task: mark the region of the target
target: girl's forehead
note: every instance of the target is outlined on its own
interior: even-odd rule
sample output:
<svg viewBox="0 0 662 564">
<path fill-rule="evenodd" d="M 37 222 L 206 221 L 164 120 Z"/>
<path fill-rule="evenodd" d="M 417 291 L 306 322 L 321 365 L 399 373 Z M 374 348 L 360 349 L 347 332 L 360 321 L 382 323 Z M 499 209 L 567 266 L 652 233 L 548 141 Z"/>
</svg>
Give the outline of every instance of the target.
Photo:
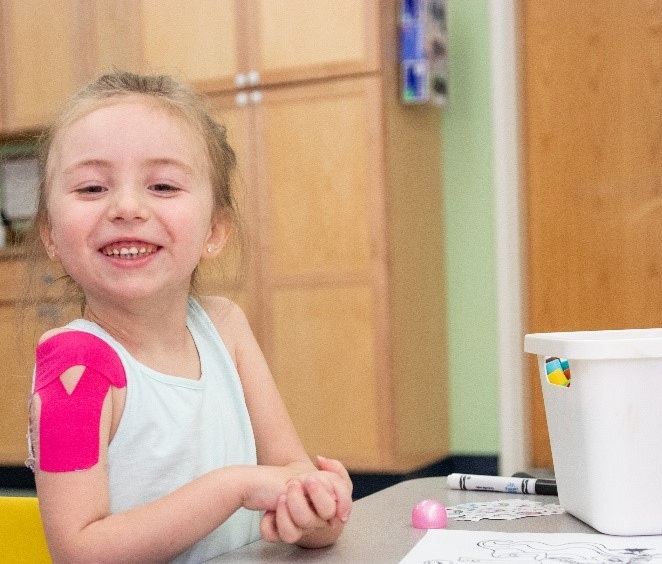
<svg viewBox="0 0 662 564">
<path fill-rule="evenodd" d="M 74 158 L 79 152 L 97 153 L 107 150 L 160 151 L 178 151 L 196 160 L 203 160 L 206 153 L 204 141 L 201 134 L 180 112 L 151 97 L 136 95 L 129 95 L 107 100 L 90 108 L 64 126 L 54 138 L 51 154 L 56 160 Z"/>
<path fill-rule="evenodd" d="M 125 126 L 143 122 L 151 123 L 153 129 L 155 124 L 161 128 L 181 129 L 188 135 L 197 133 L 196 128 L 185 118 L 183 113 L 155 98 L 143 95 L 126 95 L 101 101 L 87 108 L 82 108 L 80 115 L 74 115 L 70 121 L 62 128 L 61 133 L 65 135 L 73 129 L 82 129 L 93 130 L 97 128 L 106 128 L 121 129 Z"/>
</svg>

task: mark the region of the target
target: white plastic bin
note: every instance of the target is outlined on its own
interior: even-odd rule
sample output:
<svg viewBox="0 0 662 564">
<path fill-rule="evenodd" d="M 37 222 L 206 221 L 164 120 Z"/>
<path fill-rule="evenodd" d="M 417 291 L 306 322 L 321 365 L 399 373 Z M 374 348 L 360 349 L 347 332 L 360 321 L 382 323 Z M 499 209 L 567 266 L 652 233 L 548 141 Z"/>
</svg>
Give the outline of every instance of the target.
<svg viewBox="0 0 662 564">
<path fill-rule="evenodd" d="M 535 334 L 525 335 L 524 350 L 537 355 L 560 503 L 569 512 L 603 533 L 617 535 L 662 535 L 662 329 L 639 329 Z M 548 383 L 545 362 L 548 357 L 567 358 L 571 374 L 570 387 Z"/>
</svg>

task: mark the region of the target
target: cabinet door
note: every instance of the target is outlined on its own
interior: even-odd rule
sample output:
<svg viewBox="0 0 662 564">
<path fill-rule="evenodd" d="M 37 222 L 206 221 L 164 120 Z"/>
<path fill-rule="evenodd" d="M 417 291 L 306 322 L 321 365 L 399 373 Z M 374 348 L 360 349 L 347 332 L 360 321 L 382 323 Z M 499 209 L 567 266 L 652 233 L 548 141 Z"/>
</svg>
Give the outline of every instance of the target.
<svg viewBox="0 0 662 564">
<path fill-rule="evenodd" d="M 3 0 L 0 29 L 2 45 L 0 56 L 3 67 L 0 79 L 5 97 L 4 103 L 3 130 L 9 132 L 35 129 L 48 122 L 60 105 L 84 79 L 79 63 L 80 50 L 78 41 L 80 36 L 75 4 L 72 0 Z"/>
<path fill-rule="evenodd" d="M 6 92 L 6 85 L 4 81 L 0 78 L 0 133 L 5 131 L 9 128 L 6 124 L 6 120 L 7 118 L 5 109 L 7 93 Z M 3 9 L 0 3 L 0 21 L 1 23 L 3 18 L 2 11 Z M 3 62 L 0 56 L 0 69 L 3 69 Z M 0 39 L 0 44 L 4 50 L 5 48 Z M 2 30 L 2 26 L 0 23 L 0 31 Z"/>
<path fill-rule="evenodd" d="M 144 72 L 167 72 L 191 82 L 203 90 L 210 91 L 232 87 L 239 69 L 238 35 L 240 27 L 240 0 L 197 0 L 193 2 L 186 0 L 141 0 L 140 45 Z"/>
<path fill-rule="evenodd" d="M 28 426 L 28 409 L 34 362 L 34 350 L 37 339 L 46 329 L 61 325 L 77 316 L 78 307 L 73 305 L 64 307 L 46 302 L 34 307 L 18 307 L 13 303 L 0 303 L 0 356 L 3 360 L 2 377 L 0 381 L 0 443 L 0 465 L 22 465 L 25 461 L 27 453 L 26 435 Z"/>
<path fill-rule="evenodd" d="M 261 278 L 268 329 L 267 353 L 274 375 L 308 452 L 338 457 L 355 468 L 377 467 L 384 449 L 380 443 L 390 410 L 381 400 L 380 387 L 388 388 L 388 378 L 382 369 L 381 318 L 387 299 L 381 292 L 377 273 L 381 272 L 379 241 L 383 237 L 378 216 L 382 208 L 381 195 L 382 185 L 376 171 L 381 169 L 378 90 L 376 79 L 352 79 L 264 92 L 264 101 L 256 107 L 257 144 L 261 152 L 260 191 L 264 213 L 260 236 L 266 251 L 261 262 Z"/>
<path fill-rule="evenodd" d="M 206 91 L 234 89 L 235 79 L 239 71 L 240 55 L 237 46 L 244 11 L 239 0 L 165 0 L 78 0 L 80 12 L 86 22 L 86 33 L 88 60 L 88 74 L 92 76 L 115 69 L 134 71 L 150 74 L 171 74 Z"/>
<path fill-rule="evenodd" d="M 36 341 L 45 330 L 61 325 L 80 315 L 80 307 L 73 305 L 55 305 L 65 290 L 64 281 L 58 282 L 63 273 L 59 265 L 50 261 L 37 265 L 35 271 L 26 272 L 23 258 L 0 255 L 0 358 L 3 364 L 0 381 L 0 465 L 22 465 L 26 457 L 26 440 L 28 405 L 34 361 L 34 349 Z M 27 275 L 32 285 L 29 299 L 22 287 Z M 23 299 L 40 300 L 37 306 L 20 306 Z"/>
<path fill-rule="evenodd" d="M 27 457 L 26 435 L 28 426 L 28 406 L 31 382 L 31 371 L 34 355 L 33 338 L 26 338 L 26 330 L 19 331 L 19 318 L 14 304 L 0 305 L 0 354 L 3 361 L 3 374 L 0 380 L 0 437 L 0 464 L 13 465 L 22 465 Z M 28 315 L 23 320 L 27 325 L 32 326 Z"/>
<path fill-rule="evenodd" d="M 78 0 L 78 10 L 79 16 L 85 23 L 85 32 L 83 36 L 85 43 L 83 60 L 87 77 L 91 79 L 103 73 L 118 70 L 123 70 L 136 72 L 140 70 L 141 63 L 140 44 L 140 4 L 134 0 Z"/>
<path fill-rule="evenodd" d="M 251 13 L 248 19 L 250 43 L 242 47 L 251 53 L 250 71 L 258 71 L 260 84 L 298 81 L 374 71 L 379 68 L 379 22 L 378 3 L 373 0 L 320 0 L 313 2 L 306 0 L 253 0 Z"/>
</svg>

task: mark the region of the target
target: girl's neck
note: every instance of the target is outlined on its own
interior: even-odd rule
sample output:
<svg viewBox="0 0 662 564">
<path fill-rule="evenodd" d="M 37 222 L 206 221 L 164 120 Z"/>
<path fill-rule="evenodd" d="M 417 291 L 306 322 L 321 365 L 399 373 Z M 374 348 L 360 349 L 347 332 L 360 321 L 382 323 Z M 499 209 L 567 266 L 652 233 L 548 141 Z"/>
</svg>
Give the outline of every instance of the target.
<svg viewBox="0 0 662 564">
<path fill-rule="evenodd" d="M 119 307 L 103 307 L 103 304 L 87 304 L 85 314 L 85 318 L 98 324 L 126 348 L 133 357 L 143 364 L 162 373 L 190 379 L 200 379 L 201 369 L 199 356 L 194 340 L 187 326 L 187 307 L 188 295 L 178 301 L 169 300 L 165 303 L 146 305 L 132 304 L 131 308 Z"/>
<path fill-rule="evenodd" d="M 140 349 L 161 348 L 165 346 L 176 345 L 187 333 L 186 320 L 188 296 L 177 299 L 170 299 L 157 305 L 150 303 L 110 304 L 88 300 L 83 317 L 98 324 L 112 336 L 129 350 Z"/>
</svg>

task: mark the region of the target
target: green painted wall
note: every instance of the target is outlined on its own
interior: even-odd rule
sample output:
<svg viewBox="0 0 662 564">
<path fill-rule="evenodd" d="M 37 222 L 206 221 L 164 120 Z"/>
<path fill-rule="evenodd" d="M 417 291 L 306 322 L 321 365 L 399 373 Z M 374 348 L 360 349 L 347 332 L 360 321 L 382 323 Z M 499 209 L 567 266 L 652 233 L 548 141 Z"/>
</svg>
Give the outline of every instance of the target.
<svg viewBox="0 0 662 564">
<path fill-rule="evenodd" d="M 444 174 L 445 225 L 447 246 L 448 321 L 451 423 L 451 449 L 454 454 L 494 454 L 499 452 L 499 412 L 496 280 L 492 156 L 488 0 L 449 0 L 449 105 L 444 109 L 442 162 Z"/>
</svg>

